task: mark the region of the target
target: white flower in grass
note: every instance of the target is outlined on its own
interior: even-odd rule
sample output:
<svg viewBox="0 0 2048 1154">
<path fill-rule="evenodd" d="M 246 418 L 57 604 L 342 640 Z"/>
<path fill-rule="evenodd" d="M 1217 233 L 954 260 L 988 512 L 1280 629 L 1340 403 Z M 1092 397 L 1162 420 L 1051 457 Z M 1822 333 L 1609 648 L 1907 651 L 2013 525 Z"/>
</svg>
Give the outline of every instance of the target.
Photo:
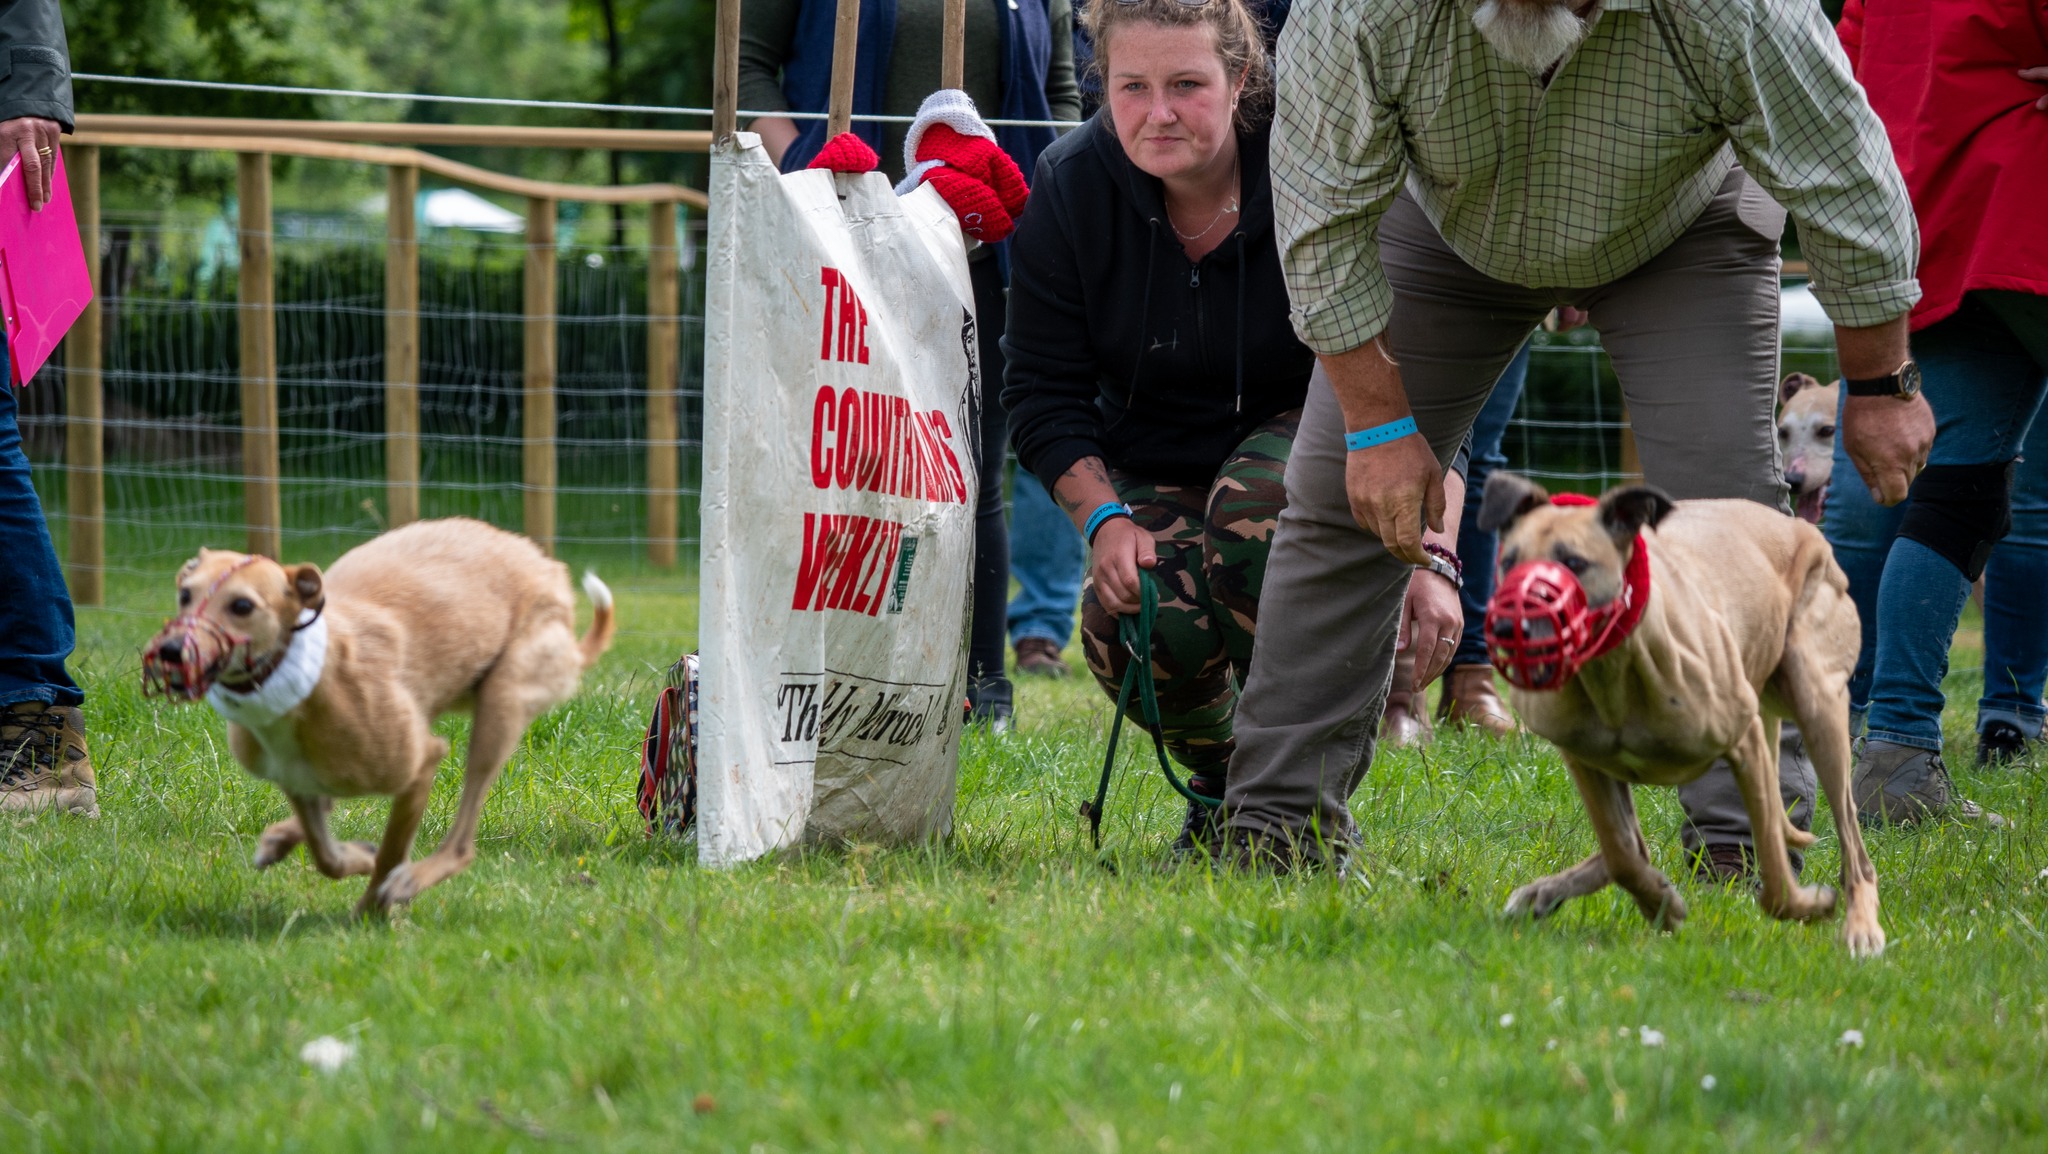
<svg viewBox="0 0 2048 1154">
<path fill-rule="evenodd" d="M 1848 1029 L 1843 1032 L 1836 1042 L 1838 1047 L 1860 1049 L 1865 1045 L 1865 1039 L 1863 1033 L 1856 1029 Z"/>
<path fill-rule="evenodd" d="M 1711 1092 L 1717 1087 L 1717 1078 L 1712 1074 L 1706 1074 L 1701 1078 L 1700 1087 L 1703 1091 Z"/>
<path fill-rule="evenodd" d="M 333 1075 L 352 1060 L 356 1052 L 356 1045 L 331 1036 L 321 1036 L 304 1044 L 299 1052 L 300 1061 L 324 1074 Z"/>
<path fill-rule="evenodd" d="M 1515 1016 L 1512 1012 L 1501 1014 L 1498 1020 L 1499 1027 L 1506 1029 L 1513 1026 L 1515 1021 Z"/>
<path fill-rule="evenodd" d="M 1663 1047 L 1666 1039 L 1664 1033 L 1644 1024 L 1638 1031 L 1639 1040 L 1643 1046 L 1653 1048 Z"/>
</svg>

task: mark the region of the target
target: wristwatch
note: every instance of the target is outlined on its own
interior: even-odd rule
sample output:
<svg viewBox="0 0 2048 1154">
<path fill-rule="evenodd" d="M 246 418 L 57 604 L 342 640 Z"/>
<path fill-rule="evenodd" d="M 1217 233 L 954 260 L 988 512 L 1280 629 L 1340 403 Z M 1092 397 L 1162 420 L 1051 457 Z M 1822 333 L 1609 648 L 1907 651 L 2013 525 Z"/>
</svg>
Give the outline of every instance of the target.
<svg viewBox="0 0 2048 1154">
<path fill-rule="evenodd" d="M 1909 357 L 1892 373 L 1874 378 L 1844 379 L 1844 386 L 1849 396 L 1864 397 L 1889 397 L 1904 401 L 1919 395 L 1921 388 L 1921 373 L 1916 361 Z"/>
</svg>

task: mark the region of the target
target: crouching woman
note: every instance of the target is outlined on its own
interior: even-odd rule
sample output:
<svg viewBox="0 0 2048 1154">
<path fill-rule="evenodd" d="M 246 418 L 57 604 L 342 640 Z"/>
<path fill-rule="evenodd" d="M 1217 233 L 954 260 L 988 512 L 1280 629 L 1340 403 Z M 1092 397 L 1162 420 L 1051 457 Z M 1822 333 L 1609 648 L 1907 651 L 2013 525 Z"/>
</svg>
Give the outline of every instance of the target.
<svg viewBox="0 0 2048 1154">
<path fill-rule="evenodd" d="M 1138 611 L 1140 570 L 1149 571 L 1160 596 L 1151 657 L 1169 752 L 1187 770 L 1196 793 L 1222 796 L 1238 685 L 1249 666 L 1269 545 L 1286 502 L 1285 472 L 1314 358 L 1292 331 L 1273 232 L 1267 158 L 1270 73 L 1259 28 L 1242 1 L 1104 0 L 1086 8 L 1106 100 L 1097 116 L 1043 152 L 1013 244 L 1004 394 L 1017 454 L 1091 540 L 1081 626 L 1087 663 L 1113 699 L 1129 658 L 1117 639 L 1117 616 Z M 1410 616 L 1428 624 L 1417 636 L 1456 635 L 1460 618 L 1455 585 L 1448 576 L 1420 576 L 1410 587 Z M 1209 808 L 1192 803 L 1177 849 L 1191 851 L 1211 833 Z"/>
</svg>

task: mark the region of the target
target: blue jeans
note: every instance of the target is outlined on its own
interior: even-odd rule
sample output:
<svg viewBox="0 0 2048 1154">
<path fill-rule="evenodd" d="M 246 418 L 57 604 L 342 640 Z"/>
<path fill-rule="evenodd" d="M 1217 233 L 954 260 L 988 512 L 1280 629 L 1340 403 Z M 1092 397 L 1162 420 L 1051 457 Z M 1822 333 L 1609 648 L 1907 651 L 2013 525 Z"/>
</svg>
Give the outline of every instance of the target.
<svg viewBox="0 0 2048 1154">
<path fill-rule="evenodd" d="M 67 707 L 81 704 L 84 695 L 64 668 L 75 642 L 73 607 L 32 480 L 17 423 L 18 403 L 15 390 L 9 382 L 5 344 L 0 341 L 0 558 L 6 573 L 4 589 L 0 589 L 0 707 L 32 700 Z"/>
<path fill-rule="evenodd" d="M 1916 540 L 1895 539 L 1906 505 L 1887 509 L 1873 502 L 1838 437 L 1823 528 L 1847 577 L 1863 626 L 1862 650 L 1850 686 L 1852 725 L 1861 717 L 1871 738 L 1931 750 L 1941 749 L 1942 679 L 1969 584 L 1956 566 Z M 1985 464 L 2010 460 L 2024 450 L 2048 385 L 2048 298 L 2012 293 L 1971 293 L 1956 314 L 1914 335 L 1913 346 L 1938 429 L 1929 464 Z M 2048 611 L 2040 592 L 2048 587 L 2048 443 L 2036 460 L 2021 462 L 2014 479 L 2012 531 L 1995 546 L 1985 573 L 1985 690 L 1978 706 L 1977 728 L 2007 720 L 2032 737 L 2042 732 L 2042 686 L 2048 675 Z"/>
<path fill-rule="evenodd" d="M 1018 594 L 1008 603 L 1007 624 L 1011 645 L 1028 638 L 1048 639 L 1064 649 L 1071 639 L 1086 566 L 1086 547 L 1077 529 L 1050 496 L 1036 476 L 1019 467 L 1014 471 L 1009 532 L 1011 573 L 1018 586 Z"/>
<path fill-rule="evenodd" d="M 1504 436 L 1525 386 L 1531 349 L 1526 341 L 1504 371 L 1470 428 L 1471 444 L 1466 493 L 1456 546 L 1463 567 L 1464 585 L 1461 595 L 1464 618 L 1463 633 L 1453 660 L 1453 666 L 1482 666 L 1490 663 L 1483 627 L 1485 611 L 1494 588 L 1498 534 L 1477 528 L 1478 512 L 1487 477 L 1509 463 L 1502 450 Z"/>
</svg>

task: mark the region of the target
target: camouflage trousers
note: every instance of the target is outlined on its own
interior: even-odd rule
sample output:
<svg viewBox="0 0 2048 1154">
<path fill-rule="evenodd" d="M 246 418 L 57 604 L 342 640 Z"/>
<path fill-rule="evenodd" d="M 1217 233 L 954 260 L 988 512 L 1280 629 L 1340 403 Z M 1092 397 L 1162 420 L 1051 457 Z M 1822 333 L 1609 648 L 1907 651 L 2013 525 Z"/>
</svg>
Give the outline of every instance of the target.
<svg viewBox="0 0 2048 1154">
<path fill-rule="evenodd" d="M 1112 469 L 1110 479 L 1138 525 L 1154 537 L 1158 565 L 1150 572 L 1160 594 L 1150 656 L 1169 753 L 1214 794 L 1221 795 L 1225 769 L 1234 747 L 1232 730 L 1238 687 L 1249 665 L 1270 544 L 1286 501 L 1285 468 L 1301 415 L 1298 409 L 1274 417 L 1254 430 L 1229 456 L 1208 488 L 1152 482 Z M 1083 586 L 1081 632 L 1088 667 L 1106 693 L 1114 700 L 1130 658 L 1118 638 L 1117 618 L 1097 600 L 1092 574 Z M 1135 699 L 1127 715 L 1140 721 Z"/>
</svg>

